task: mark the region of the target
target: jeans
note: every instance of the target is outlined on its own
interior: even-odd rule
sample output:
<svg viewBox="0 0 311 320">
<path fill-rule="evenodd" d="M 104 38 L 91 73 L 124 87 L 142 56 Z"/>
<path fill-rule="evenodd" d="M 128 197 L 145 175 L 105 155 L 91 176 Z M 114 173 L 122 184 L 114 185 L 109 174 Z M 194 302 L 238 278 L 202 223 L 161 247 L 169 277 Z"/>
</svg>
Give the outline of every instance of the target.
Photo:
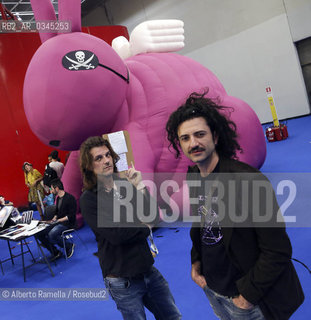
<svg viewBox="0 0 311 320">
<path fill-rule="evenodd" d="M 55 247 L 56 243 L 60 248 L 63 248 L 63 241 L 61 236 L 63 231 L 68 229 L 68 227 L 62 224 L 56 224 L 58 225 L 53 225 L 49 226 L 43 230 L 38 234 L 36 236 L 44 246 L 46 248 L 53 254 L 55 255 L 58 251 Z M 66 250 L 70 250 L 70 245 L 69 243 L 65 241 Z"/>
<path fill-rule="evenodd" d="M 119 311 L 121 312 L 124 320 L 145 320 L 146 316 L 144 306 L 148 308 L 153 314 L 157 320 L 177 320 L 181 319 L 181 315 L 177 307 L 176 307 L 174 299 L 171 293 L 167 282 L 159 271 L 154 267 L 152 267 L 149 272 L 145 273 L 139 278 L 118 278 L 106 277 L 104 281 L 109 293 L 115 302 Z"/>
<path fill-rule="evenodd" d="M 263 320 L 265 319 L 260 309 L 257 305 L 250 309 L 242 309 L 238 307 L 233 303 L 232 298 L 227 297 L 219 294 L 210 289 L 207 286 L 203 289 L 205 293 L 215 314 L 219 319 L 224 320 Z"/>
</svg>

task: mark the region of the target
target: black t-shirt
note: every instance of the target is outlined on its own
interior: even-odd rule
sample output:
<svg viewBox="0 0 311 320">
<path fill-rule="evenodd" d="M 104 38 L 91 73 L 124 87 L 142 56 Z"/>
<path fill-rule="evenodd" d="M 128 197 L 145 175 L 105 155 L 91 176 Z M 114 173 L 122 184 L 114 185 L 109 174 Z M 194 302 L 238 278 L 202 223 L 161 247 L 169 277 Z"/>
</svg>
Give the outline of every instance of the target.
<svg viewBox="0 0 311 320">
<path fill-rule="evenodd" d="M 209 188 L 211 184 L 211 180 L 219 170 L 217 165 L 213 172 L 213 174 L 206 177 L 207 178 L 201 177 L 201 187 L 199 187 L 197 191 L 198 199 L 198 213 L 201 217 L 201 228 L 200 232 L 201 244 L 201 271 L 206 280 L 208 287 L 220 294 L 231 297 L 239 294 L 235 282 L 240 276 L 238 269 L 234 265 L 229 258 L 224 245 L 223 238 L 222 228 L 218 218 L 217 193 L 213 193 L 212 198 L 208 198 Z M 207 203 L 211 200 L 211 204 Z"/>
</svg>

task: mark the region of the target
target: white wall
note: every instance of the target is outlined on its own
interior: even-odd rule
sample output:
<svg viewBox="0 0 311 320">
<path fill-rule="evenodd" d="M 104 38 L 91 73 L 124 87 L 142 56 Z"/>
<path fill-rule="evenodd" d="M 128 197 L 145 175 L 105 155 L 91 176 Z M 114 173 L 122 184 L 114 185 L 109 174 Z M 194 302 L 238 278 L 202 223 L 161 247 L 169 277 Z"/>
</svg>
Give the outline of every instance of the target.
<svg viewBox="0 0 311 320">
<path fill-rule="evenodd" d="M 292 37 L 294 33 L 296 38 L 307 35 L 311 36 L 311 28 L 306 26 L 311 18 L 299 21 L 298 16 L 301 18 L 306 7 L 309 8 L 311 0 L 250 0 L 130 0 L 107 0 L 106 7 L 113 19 L 113 23 L 126 25 L 130 33 L 136 25 L 145 20 L 175 18 L 183 20 L 185 24 L 185 47 L 180 53 L 196 60 L 214 72 L 220 79 L 229 94 L 236 96 L 248 102 L 255 111 L 262 122 L 271 122 L 272 118 L 265 92 L 265 85 L 272 85 L 279 120 L 311 113 L 304 82 Z M 83 24 L 96 25 L 108 24 L 103 11 L 102 18 L 98 19 L 100 8 L 83 19 Z M 303 34 L 301 30 L 307 29 Z"/>
<path fill-rule="evenodd" d="M 265 92 L 265 87 L 269 84 L 272 88 L 275 102 L 279 119 L 293 117 L 307 113 L 309 111 L 305 87 L 302 76 L 299 62 L 296 53 L 295 47 L 291 41 L 291 37 L 287 22 L 286 15 L 283 14 L 239 33 L 233 36 L 206 46 L 187 55 L 206 66 L 210 65 L 212 70 L 219 78 L 229 94 L 239 97 L 249 103 L 256 112 L 262 122 L 268 122 L 272 120 L 270 109 Z M 221 54 L 222 59 L 218 58 Z"/>
<path fill-rule="evenodd" d="M 285 6 L 292 35 L 293 41 L 298 41 L 306 38 L 311 36 L 311 0 L 284 0 Z"/>
</svg>

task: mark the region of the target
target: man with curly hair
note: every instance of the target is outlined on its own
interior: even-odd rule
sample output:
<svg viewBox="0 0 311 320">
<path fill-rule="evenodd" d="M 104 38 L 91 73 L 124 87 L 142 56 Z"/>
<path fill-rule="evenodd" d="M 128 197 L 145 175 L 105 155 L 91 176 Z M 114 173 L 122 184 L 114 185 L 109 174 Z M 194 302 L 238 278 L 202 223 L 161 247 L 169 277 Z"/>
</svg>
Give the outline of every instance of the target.
<svg viewBox="0 0 311 320">
<path fill-rule="evenodd" d="M 235 320 L 246 319 L 250 320 L 275 319 L 283 320 L 288 319 L 304 300 L 303 292 L 291 260 L 292 251 L 290 241 L 286 233 L 283 220 L 278 216 L 279 208 L 271 184 L 259 170 L 237 160 L 237 152 L 242 151 L 237 140 L 236 125 L 224 115 L 229 109 L 219 105 L 202 94 L 192 93 L 183 105 L 170 115 L 166 128 L 169 141 L 178 158 L 182 151 L 195 165 L 188 168 L 187 179 L 191 201 L 191 213 L 199 219 L 193 223 L 190 233 L 192 241 L 191 259 L 192 267 L 191 274 L 193 281 L 203 289 L 216 315 L 223 320 Z M 265 186 L 267 192 L 255 192 L 256 186 Z"/>
</svg>

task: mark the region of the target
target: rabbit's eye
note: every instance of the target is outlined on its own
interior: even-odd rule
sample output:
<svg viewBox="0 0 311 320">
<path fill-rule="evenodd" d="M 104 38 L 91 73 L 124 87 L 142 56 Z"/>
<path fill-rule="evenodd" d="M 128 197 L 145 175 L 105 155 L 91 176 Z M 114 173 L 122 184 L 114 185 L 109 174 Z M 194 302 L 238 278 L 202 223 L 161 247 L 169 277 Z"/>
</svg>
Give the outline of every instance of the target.
<svg viewBox="0 0 311 320">
<path fill-rule="evenodd" d="M 104 68 L 112 72 L 121 78 L 128 83 L 129 83 L 129 73 L 127 68 L 127 75 L 125 76 L 119 73 L 115 70 L 103 64 L 99 63 L 99 60 L 97 56 L 93 52 L 86 50 L 78 50 L 76 51 L 72 51 L 67 53 L 62 59 L 62 64 L 65 69 L 72 71 L 94 70 L 95 69 L 99 66 Z"/>
<path fill-rule="evenodd" d="M 62 64 L 65 69 L 72 71 L 93 70 L 98 66 L 99 62 L 98 58 L 93 52 L 86 50 L 75 50 L 77 51 L 72 51 L 67 53 L 62 59 Z"/>
</svg>

